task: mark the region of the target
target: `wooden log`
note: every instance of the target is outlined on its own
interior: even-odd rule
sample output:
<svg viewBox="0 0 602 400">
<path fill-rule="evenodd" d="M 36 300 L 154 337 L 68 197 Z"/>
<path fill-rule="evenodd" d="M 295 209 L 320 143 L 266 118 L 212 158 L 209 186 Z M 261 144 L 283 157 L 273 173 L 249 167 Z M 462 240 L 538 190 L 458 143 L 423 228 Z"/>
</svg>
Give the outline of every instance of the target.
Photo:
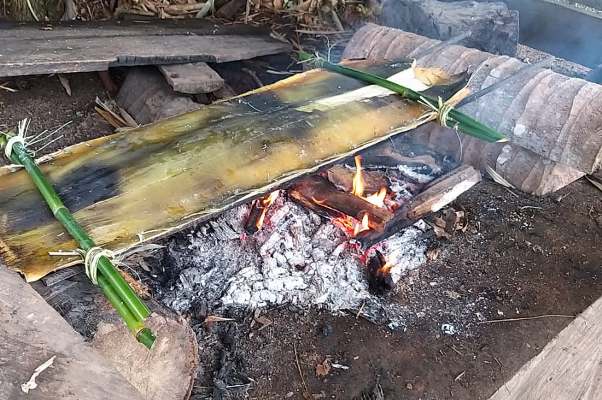
<svg viewBox="0 0 602 400">
<path fill-rule="evenodd" d="M 148 124 L 158 120 L 168 118 L 201 108 L 203 105 L 195 102 L 190 98 L 175 92 L 156 68 L 150 67 L 136 67 L 130 69 L 116 97 L 117 103 L 128 112 L 131 117 L 139 124 Z"/>
<path fill-rule="evenodd" d="M 348 192 L 344 192 L 339 190 L 330 182 L 325 178 L 318 175 L 315 175 L 301 181 L 294 185 L 289 192 L 290 197 L 315 211 L 331 213 L 333 210 L 337 214 L 343 214 L 362 221 L 363 217 L 367 214 L 369 218 L 369 227 L 379 232 L 384 229 L 388 221 L 393 218 L 393 213 L 372 204 L 363 199 Z"/>
<path fill-rule="evenodd" d="M 574 320 L 549 343 L 544 348 L 541 353 L 527 363 L 489 399 L 492 400 L 542 400 L 547 399 L 572 400 L 599 399 L 602 392 L 602 370 L 599 365 L 602 354 L 600 347 L 600 338 L 602 334 L 602 298 L 599 299 Z"/>
<path fill-rule="evenodd" d="M 421 192 L 397 210 L 395 212 L 393 218 L 388 221 L 385 228 L 382 232 L 367 231 L 359 234 L 356 238 L 360 244 L 363 252 L 375 244 L 383 240 L 404 228 L 410 226 L 419 220 L 430 214 L 438 211 L 455 200 L 459 196 L 467 191 L 476 184 L 481 181 L 481 173 L 470 166 L 463 165 L 438 178 L 430 184 Z"/>
<path fill-rule="evenodd" d="M 60 399 L 69 400 L 105 400 L 109 394 L 113 400 L 143 400 L 142 395 L 105 359 L 93 348 L 84 342 L 83 338 L 72 329 L 64 319 L 15 273 L 0 265 L 0 317 L 2 324 L 0 331 L 0 364 L 2 368 L 0 375 L 0 399 L 13 399 L 26 398 L 32 400 Z M 21 383 L 27 382 L 35 369 L 55 355 L 54 364 L 39 374 L 36 380 L 38 387 L 25 394 L 20 387 Z"/>
<path fill-rule="evenodd" d="M 145 400 L 187 400 L 190 396 L 196 375 L 199 362 L 198 345 L 195 333 L 184 318 L 155 303 L 152 308 L 154 313 L 144 321 L 157 336 L 157 342 L 151 351 L 141 351 L 139 344 L 132 336 L 126 325 L 117 319 L 110 322 L 104 321 L 100 323 L 91 343 L 93 347 L 103 354 L 128 381 L 141 392 Z"/>
<path fill-rule="evenodd" d="M 193 63 L 159 66 L 159 70 L 163 73 L 167 81 L 172 87 L 177 92 L 193 94 L 204 93 L 211 93 L 221 88 L 225 82 L 210 66 L 202 62 Z"/>
<path fill-rule="evenodd" d="M 0 60 L 0 76 L 16 76 L 37 74 L 106 71 L 109 67 L 122 66 L 173 64 L 195 62 L 210 62 L 219 63 L 239 60 L 289 51 L 291 46 L 271 38 L 264 30 L 251 29 L 247 27 L 220 27 L 211 22 L 196 19 L 187 21 L 155 22 L 150 26 L 131 22 L 84 24 L 73 22 L 56 24 L 54 27 L 42 29 L 39 24 L 27 24 L 21 25 L 0 23 L 0 42 L 4 43 Z"/>
<path fill-rule="evenodd" d="M 541 69 L 534 69 L 517 77 L 504 87 L 458 108 L 463 112 L 511 137 L 512 143 L 491 145 L 460 135 L 462 146 L 458 145 L 458 137 L 453 131 L 440 129 L 433 126 L 426 127 L 417 135 L 432 148 L 438 151 L 446 147 L 463 157 L 464 161 L 481 168 L 488 163 L 510 182 L 524 191 L 536 194 L 547 194 L 598 168 L 602 157 L 602 129 L 599 124 L 602 113 L 602 86 Z M 430 54 L 417 62 L 423 66 L 439 66 L 451 73 L 471 66 L 475 72 L 470 84 L 475 93 L 500 80 L 517 73 L 525 64 L 515 59 L 497 56 L 460 46 L 448 46 L 441 51 Z M 425 39 L 413 34 L 396 31 L 397 37 L 384 42 L 377 39 L 386 32 L 390 34 L 391 29 L 367 24 L 351 40 L 344 54 L 360 58 L 363 54 L 369 58 L 390 60 L 394 56 L 410 56 L 424 47 Z M 426 39 L 433 46 L 439 42 Z M 520 157 L 521 163 L 514 162 Z"/>
<path fill-rule="evenodd" d="M 436 114 L 423 106 L 346 76 L 321 70 L 313 70 L 227 101 L 216 103 L 177 117 L 76 145 L 39 160 L 41 168 L 78 221 L 98 244 L 118 252 L 144 240 L 150 240 L 211 217 L 228 208 L 255 199 L 333 164 L 434 118 Z M 28 280 L 37 280 L 53 270 L 80 262 L 77 258 L 49 256 L 48 251 L 71 250 L 77 247 L 45 206 L 26 172 L 0 168 L 0 255 L 9 266 L 24 271 Z M 352 65 L 381 75 L 401 79 L 404 85 L 429 91 L 431 96 L 441 96 L 445 100 L 465 85 L 467 76 L 461 75 L 431 88 L 422 70 L 418 76 L 409 63 L 396 63 L 389 66 L 360 62 Z"/>
</svg>

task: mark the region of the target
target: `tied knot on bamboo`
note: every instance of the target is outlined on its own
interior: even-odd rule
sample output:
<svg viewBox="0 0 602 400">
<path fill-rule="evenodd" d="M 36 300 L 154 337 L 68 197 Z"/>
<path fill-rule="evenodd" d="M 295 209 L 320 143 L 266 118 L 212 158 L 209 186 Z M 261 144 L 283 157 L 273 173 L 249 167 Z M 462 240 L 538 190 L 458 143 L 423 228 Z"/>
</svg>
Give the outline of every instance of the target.
<svg viewBox="0 0 602 400">
<path fill-rule="evenodd" d="M 108 259 L 114 265 L 116 260 L 116 255 L 113 251 L 96 246 L 86 250 L 78 249 L 68 252 L 49 252 L 49 255 L 56 256 L 80 256 L 84 264 L 85 272 L 88 277 L 93 284 L 98 286 L 98 269 L 101 258 L 104 257 Z"/>
</svg>

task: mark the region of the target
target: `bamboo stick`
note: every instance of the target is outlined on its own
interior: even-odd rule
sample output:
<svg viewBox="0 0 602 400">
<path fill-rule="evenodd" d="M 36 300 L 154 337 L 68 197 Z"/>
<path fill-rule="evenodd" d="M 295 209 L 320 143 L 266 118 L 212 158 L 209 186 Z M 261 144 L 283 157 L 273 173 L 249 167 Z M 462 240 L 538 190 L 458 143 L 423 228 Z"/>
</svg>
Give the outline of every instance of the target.
<svg viewBox="0 0 602 400">
<path fill-rule="evenodd" d="M 150 311 L 114 267 L 112 263 L 106 256 L 101 256 L 97 263 L 97 267 L 101 273 L 96 282 L 106 296 L 134 334 L 137 340 L 150 349 L 154 342 L 155 338 L 151 331 L 143 325 L 142 320 L 150 315 Z M 47 180 L 35 162 L 25 148 L 22 142 L 16 142 L 11 144 L 10 158 L 12 162 L 23 166 L 40 192 L 55 217 L 79 244 L 84 253 L 98 246 L 88 235 L 67 209 L 56 192 Z M 13 133 L 0 136 L 0 147 L 4 148 L 7 144 Z M 22 129 L 27 125 L 24 122 Z"/>
</svg>

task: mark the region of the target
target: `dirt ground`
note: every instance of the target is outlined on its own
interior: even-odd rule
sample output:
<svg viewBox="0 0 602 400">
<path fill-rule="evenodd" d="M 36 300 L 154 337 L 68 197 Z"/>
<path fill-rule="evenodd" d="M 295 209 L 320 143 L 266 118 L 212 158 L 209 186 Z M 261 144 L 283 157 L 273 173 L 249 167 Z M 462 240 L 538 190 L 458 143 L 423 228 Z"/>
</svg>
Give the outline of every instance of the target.
<svg viewBox="0 0 602 400">
<path fill-rule="evenodd" d="M 482 182 L 457 201 L 468 211 L 471 229 L 448 240 L 432 239 L 432 245 L 440 248 L 440 255 L 404 280 L 396 296 L 416 316 L 408 319 L 406 329 L 392 331 L 386 326 L 377 326 L 353 314 L 334 316 L 317 309 L 302 310 L 286 306 L 264 311 L 262 315 L 274 322 L 267 327 L 251 326 L 252 312 L 235 313 L 236 322 L 217 323 L 211 333 L 198 326 L 201 360 L 193 398 L 303 399 L 307 391 L 305 398 L 358 399 L 380 382 L 385 399 L 486 399 L 544 347 L 572 318 L 554 317 L 502 322 L 490 322 L 497 319 L 533 317 L 552 314 L 573 316 L 581 312 L 602 294 L 599 239 L 602 227 L 602 194 L 583 179 L 551 197 L 539 198 L 511 193 L 490 181 Z M 74 121 L 54 148 L 111 133 L 111 128 L 93 110 L 95 95 L 106 96 L 96 74 L 71 75 L 72 97 L 67 95 L 56 77 L 22 78 L 17 94 L 0 91 L 0 128 L 11 127 L 22 117 L 31 117 L 34 131 Z M 211 396 L 215 378 L 227 382 L 220 397 Z M 327 359 L 333 365 L 325 376 L 318 376 L 315 367 Z M 442 331 L 442 324 L 453 325 L 458 331 L 451 336 Z"/>
</svg>

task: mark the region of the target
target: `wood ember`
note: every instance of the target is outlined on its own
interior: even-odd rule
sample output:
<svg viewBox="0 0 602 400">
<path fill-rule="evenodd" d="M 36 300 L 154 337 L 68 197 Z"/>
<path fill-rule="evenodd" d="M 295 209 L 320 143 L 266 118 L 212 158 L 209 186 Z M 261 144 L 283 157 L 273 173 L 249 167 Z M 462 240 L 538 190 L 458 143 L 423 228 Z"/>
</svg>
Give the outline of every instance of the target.
<svg viewBox="0 0 602 400">
<path fill-rule="evenodd" d="M 350 193 L 338 190 L 333 184 L 323 177 L 316 175 L 302 181 L 293 186 L 289 193 L 292 198 L 312 210 L 322 215 L 339 216 L 341 213 L 361 221 L 366 213 L 369 217 L 369 227 L 380 232 L 384 229 L 388 221 L 393 218 L 393 213 L 372 204 Z"/>
<path fill-rule="evenodd" d="M 259 230 L 258 223 L 265 208 L 262 201 L 258 199 L 253 201 L 251 207 L 248 218 L 244 225 L 244 230 L 249 234 L 255 234 Z"/>
</svg>

